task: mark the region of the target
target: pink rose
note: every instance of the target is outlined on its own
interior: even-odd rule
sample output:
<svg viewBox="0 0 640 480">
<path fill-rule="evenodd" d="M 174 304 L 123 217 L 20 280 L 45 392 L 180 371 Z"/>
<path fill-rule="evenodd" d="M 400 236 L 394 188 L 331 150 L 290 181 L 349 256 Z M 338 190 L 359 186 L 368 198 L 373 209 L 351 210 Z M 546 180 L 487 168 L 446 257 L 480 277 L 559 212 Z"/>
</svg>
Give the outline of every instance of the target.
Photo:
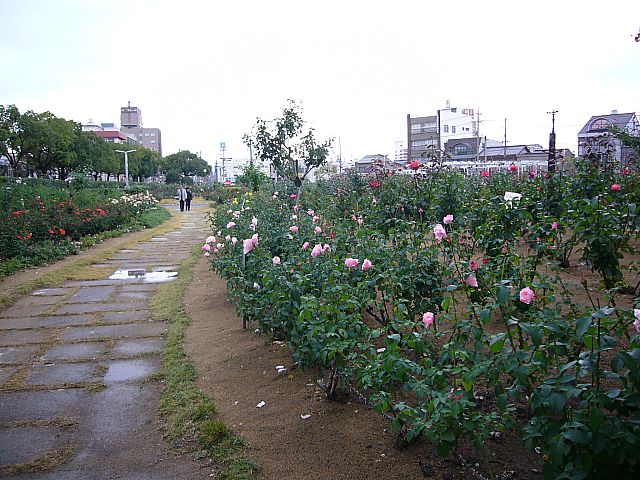
<svg viewBox="0 0 640 480">
<path fill-rule="evenodd" d="M 330 245 L 328 244 L 324 244 L 322 248 L 322 253 L 324 253 L 328 250 L 330 249 Z"/>
<path fill-rule="evenodd" d="M 314 231 L 317 235 L 318 234 L 322 233 L 322 228 L 320 226 L 316 226 L 314 229 Z"/>
<path fill-rule="evenodd" d="M 454 218 L 455 217 L 451 214 L 447 215 L 443 218 L 443 223 L 446 225 L 452 222 L 453 222 Z"/>
<path fill-rule="evenodd" d="M 558 226 L 558 223 L 557 222 L 553 222 L 551 226 L 552 231 L 553 230 L 557 230 Z"/>
<path fill-rule="evenodd" d="M 478 268 L 478 263 L 474 260 L 473 259 L 470 263 L 470 268 L 472 271 L 476 271 Z"/>
<path fill-rule="evenodd" d="M 515 165 L 510 165 L 509 170 L 513 172 L 517 171 L 517 166 Z"/>
<path fill-rule="evenodd" d="M 640 333 L 640 309 L 634 309 L 634 315 L 636 318 L 635 322 L 634 320 L 634 325 L 636 329 L 637 332 Z"/>
<path fill-rule="evenodd" d="M 302 247 L 303 251 L 304 250 L 308 249 L 309 245 L 309 242 L 304 242 L 304 243 Z"/>
<path fill-rule="evenodd" d="M 521 290 L 519 295 L 520 299 L 520 301 L 526 304 L 530 304 L 535 298 L 535 294 L 531 288 L 527 287 L 526 287 Z"/>
<path fill-rule="evenodd" d="M 216 240 L 215 236 L 208 236 L 205 241 L 205 243 L 212 243 L 216 241 Z"/>
<path fill-rule="evenodd" d="M 359 260 L 355 258 L 348 258 L 345 260 L 345 264 L 348 268 L 352 268 L 358 265 L 359 264 Z"/>
<path fill-rule="evenodd" d="M 621 185 L 619 184 L 612 184 L 611 186 L 611 190 L 614 191 L 619 191 L 621 189 Z"/>
<path fill-rule="evenodd" d="M 425 328 L 429 328 L 434 322 L 434 314 L 431 312 L 427 312 L 423 314 L 423 316 L 422 321 L 425 327 Z"/>
<path fill-rule="evenodd" d="M 257 245 L 258 241 L 258 233 L 252 235 L 251 240 L 254 246 Z"/>
<path fill-rule="evenodd" d="M 236 224 L 235 222 L 231 221 L 227 224 L 226 228 L 230 229 L 234 227 Z"/>
<path fill-rule="evenodd" d="M 247 254 L 253 249 L 255 245 L 252 240 L 253 239 L 247 239 L 243 240 L 243 254 Z"/>
<path fill-rule="evenodd" d="M 363 272 L 366 271 L 372 267 L 372 264 L 370 260 L 369 259 L 365 259 L 363 262 L 362 266 L 361 268 Z"/>
<path fill-rule="evenodd" d="M 323 253 L 322 246 L 321 244 L 316 244 L 312 250 L 311 255 L 313 258 L 317 257 Z"/>
<path fill-rule="evenodd" d="M 276 266 L 281 264 L 281 260 L 279 256 L 274 256 L 272 260 L 273 265 Z"/>
<path fill-rule="evenodd" d="M 231 241 L 233 245 L 237 244 L 238 241 L 237 236 L 236 238 L 235 236 L 231 238 Z"/>
<path fill-rule="evenodd" d="M 298 227 L 296 225 L 292 225 L 294 226 L 289 227 L 289 230 L 293 233 L 297 233 L 298 231 Z"/>
<path fill-rule="evenodd" d="M 433 232 L 438 242 L 442 241 L 446 236 L 447 236 L 446 231 L 442 225 L 441 224 L 437 224 L 434 228 Z"/>
<path fill-rule="evenodd" d="M 478 283 L 476 278 L 475 276 L 470 274 L 465 281 L 465 282 L 468 286 L 476 288 L 478 287 Z"/>
<path fill-rule="evenodd" d="M 377 202 L 377 200 L 375 196 L 373 196 L 371 202 L 372 204 L 376 204 Z"/>
<path fill-rule="evenodd" d="M 206 252 L 209 252 L 211 248 L 211 246 L 207 243 L 206 243 L 202 246 L 202 250 Z"/>
<path fill-rule="evenodd" d="M 411 162 L 406 165 L 411 169 L 415 171 L 416 171 L 422 167 L 422 164 L 419 162 L 415 160 Z"/>
<path fill-rule="evenodd" d="M 490 176 L 490 172 L 488 171 L 483 171 L 482 173 L 482 177 L 485 177 L 486 178 Z"/>
</svg>

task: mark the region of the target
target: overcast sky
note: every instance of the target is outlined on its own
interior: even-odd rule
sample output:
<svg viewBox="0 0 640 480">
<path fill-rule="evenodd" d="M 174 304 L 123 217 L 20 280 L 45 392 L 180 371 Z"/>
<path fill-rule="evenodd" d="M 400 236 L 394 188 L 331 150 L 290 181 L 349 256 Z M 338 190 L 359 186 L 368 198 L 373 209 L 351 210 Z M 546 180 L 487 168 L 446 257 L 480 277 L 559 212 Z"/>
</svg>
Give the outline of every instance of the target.
<svg viewBox="0 0 640 480">
<path fill-rule="evenodd" d="M 238 158 L 249 156 L 241 136 L 252 129 L 256 118 L 274 119 L 290 97 L 302 105 L 305 118 L 320 138 L 340 137 L 343 159 L 359 158 L 367 154 L 393 154 L 395 141 L 406 139 L 406 115 L 431 116 L 449 100 L 452 107 L 471 108 L 481 111 L 481 135 L 502 141 L 507 117 L 507 144 L 539 143 L 547 146 L 552 117 L 545 112 L 556 109 L 557 146 L 577 151 L 577 133 L 592 115 L 640 111 L 640 44 L 633 41 L 640 29 L 640 0 L 621 0 L 451 1 L 269 0 L 223 1 L 170 0 L 0 0 L 0 59 L 0 105 L 16 104 L 20 110 L 45 111 L 80 122 L 119 122 L 120 108 L 129 102 L 142 110 L 144 127 L 161 128 L 164 155 L 183 149 L 199 152 L 212 165 L 220 155 L 220 142 L 226 142 L 227 156 Z"/>
</svg>

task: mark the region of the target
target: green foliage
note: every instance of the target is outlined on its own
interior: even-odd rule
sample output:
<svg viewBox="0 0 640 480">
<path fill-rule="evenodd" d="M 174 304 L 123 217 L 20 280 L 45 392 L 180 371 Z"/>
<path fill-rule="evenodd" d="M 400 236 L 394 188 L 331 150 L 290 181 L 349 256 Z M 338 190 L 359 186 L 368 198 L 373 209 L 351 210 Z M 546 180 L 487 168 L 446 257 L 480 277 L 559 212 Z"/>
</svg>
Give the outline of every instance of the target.
<svg viewBox="0 0 640 480">
<path fill-rule="evenodd" d="M 258 168 L 251 162 L 248 166 L 244 167 L 243 174 L 237 177 L 236 184 L 245 186 L 251 190 L 251 191 L 256 192 L 260 189 L 260 187 L 270 181 L 269 177 Z"/>
<path fill-rule="evenodd" d="M 250 148 L 254 148 L 259 159 L 270 163 L 279 175 L 295 183 L 297 187 L 301 187 L 302 182 L 311 171 L 325 163 L 332 143 L 331 139 L 321 143 L 317 142 L 314 136 L 314 129 L 309 129 L 305 134 L 304 129 L 305 122 L 302 117 L 301 109 L 291 99 L 287 106 L 283 107 L 282 116 L 274 119 L 271 123 L 259 118 L 256 121 L 255 131 L 251 134 L 244 134 L 244 141 Z"/>
<path fill-rule="evenodd" d="M 635 204 L 639 194 L 636 175 L 628 175 L 581 165 L 575 178 L 509 174 L 470 179 L 443 171 L 412 176 L 394 175 L 379 168 L 368 177 L 345 175 L 309 187 L 301 199 L 265 188 L 254 194 L 238 195 L 210 218 L 215 238 L 209 245 L 213 268 L 228 280 L 229 294 L 241 316 L 264 333 L 288 342 L 297 365 L 318 370 L 328 397 L 336 397 L 345 388 L 356 388 L 378 412 L 391 418 L 403 442 L 425 437 L 443 456 L 454 452 L 464 437 L 481 449 L 504 428 L 518 427 L 528 448 L 542 450 L 546 478 L 602 478 L 611 473 L 627 479 L 640 471 L 636 453 L 640 443 L 640 327 L 634 326 L 634 310 L 617 306 L 624 270 L 621 260 L 631 239 L 640 231 Z M 598 285 L 568 283 L 559 267 L 568 266 L 575 249 L 602 280 L 596 300 L 593 291 Z M 529 406 L 529 420 L 519 424 L 518 406 Z M 257 234 L 257 242 L 244 258 L 243 245 Z M 505 191 L 522 193 L 521 200 L 505 201 Z M 575 294 L 582 290 L 590 302 L 578 303 Z M 426 312 L 433 314 L 433 324 L 420 322 Z M 358 265 L 350 269 L 344 261 L 358 258 Z M 361 268 L 366 258 L 372 268 Z"/>
<path fill-rule="evenodd" d="M 16 266 L 38 265 L 76 251 L 81 239 L 125 227 L 134 228 L 154 225 L 167 218 L 162 214 L 142 215 L 157 209 L 155 199 L 146 193 L 132 193 L 126 196 L 116 189 L 80 189 L 78 183 L 72 182 L 72 187 L 63 189 L 12 183 L 0 191 L 0 261 L 7 264 L 3 267 L 6 271 L 13 271 Z"/>
</svg>

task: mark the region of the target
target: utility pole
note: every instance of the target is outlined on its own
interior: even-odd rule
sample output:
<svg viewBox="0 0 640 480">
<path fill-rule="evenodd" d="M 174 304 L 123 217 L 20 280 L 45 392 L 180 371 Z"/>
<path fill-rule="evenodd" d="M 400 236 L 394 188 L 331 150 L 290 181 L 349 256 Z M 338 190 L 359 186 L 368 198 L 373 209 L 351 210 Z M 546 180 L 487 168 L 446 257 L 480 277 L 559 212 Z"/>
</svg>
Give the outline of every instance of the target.
<svg viewBox="0 0 640 480">
<path fill-rule="evenodd" d="M 555 172 L 556 166 L 556 147 L 555 124 L 555 115 L 559 111 L 553 110 L 546 113 L 552 115 L 552 131 L 549 137 L 549 144 L 548 165 L 547 172 L 550 174 Z"/>
<path fill-rule="evenodd" d="M 226 146 L 225 142 L 220 142 L 220 148 L 222 151 L 222 155 L 220 159 L 222 163 L 221 170 L 221 176 L 226 179 L 225 161 L 229 160 L 233 160 L 233 158 L 227 157 L 225 155 L 226 150 Z"/>
<path fill-rule="evenodd" d="M 480 162 L 479 161 L 480 138 L 479 132 L 480 122 L 480 115 L 479 108 L 478 106 L 476 125 L 475 133 L 476 139 L 476 163 Z"/>
<path fill-rule="evenodd" d="M 339 164 L 339 174 L 343 173 L 342 172 L 342 162 L 341 141 L 341 137 L 338 138 L 339 142 L 339 159 L 338 157 Z"/>
<path fill-rule="evenodd" d="M 507 139 L 507 118 L 505 118 L 504 121 L 504 140 L 503 157 L 503 161 L 507 160 L 506 159 L 506 155 Z"/>
</svg>

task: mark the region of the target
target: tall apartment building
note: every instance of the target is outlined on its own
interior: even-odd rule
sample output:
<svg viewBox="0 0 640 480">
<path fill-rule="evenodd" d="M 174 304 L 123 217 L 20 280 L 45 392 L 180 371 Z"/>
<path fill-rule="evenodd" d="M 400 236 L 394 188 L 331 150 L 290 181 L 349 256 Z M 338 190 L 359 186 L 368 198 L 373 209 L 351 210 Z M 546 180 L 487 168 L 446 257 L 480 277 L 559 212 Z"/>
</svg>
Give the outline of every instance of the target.
<svg viewBox="0 0 640 480">
<path fill-rule="evenodd" d="M 127 107 L 121 107 L 121 117 L 120 115 L 121 132 L 134 137 L 142 146 L 155 151 L 162 155 L 161 136 L 161 131 L 157 128 L 143 128 L 141 108 L 131 106 L 129 101 Z"/>
<path fill-rule="evenodd" d="M 419 117 L 412 117 L 408 113 L 407 118 L 407 161 L 424 160 L 426 156 L 441 154 L 447 141 L 457 138 L 464 138 L 477 135 L 478 128 L 473 109 L 460 109 L 450 106 L 448 100 L 444 109 L 438 109 L 435 115 Z"/>
</svg>

